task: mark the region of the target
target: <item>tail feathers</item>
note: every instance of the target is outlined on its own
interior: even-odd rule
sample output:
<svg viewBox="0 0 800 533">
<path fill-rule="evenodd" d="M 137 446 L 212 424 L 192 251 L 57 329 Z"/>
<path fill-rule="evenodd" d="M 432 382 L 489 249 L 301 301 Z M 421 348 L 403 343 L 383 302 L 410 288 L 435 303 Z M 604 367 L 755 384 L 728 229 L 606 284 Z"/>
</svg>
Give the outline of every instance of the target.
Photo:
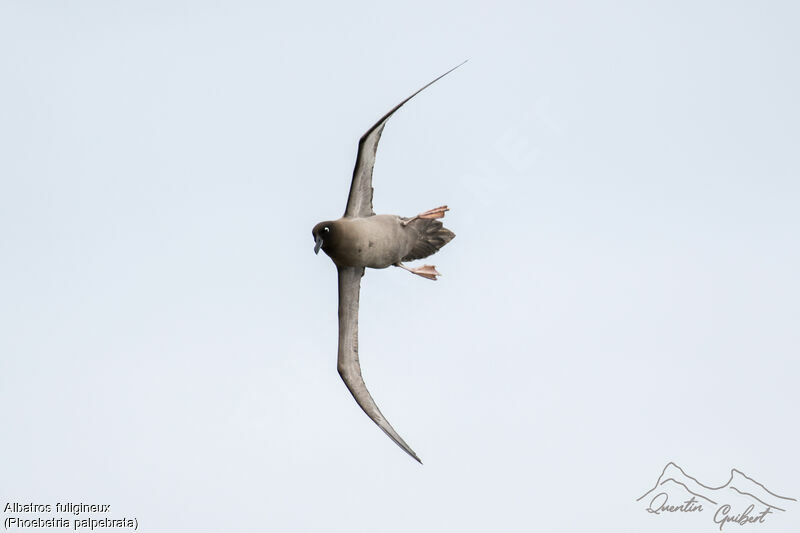
<svg viewBox="0 0 800 533">
<path fill-rule="evenodd" d="M 412 221 L 409 225 L 416 230 L 418 234 L 418 238 L 410 252 L 406 256 L 402 258 L 402 261 L 410 261 L 427 257 L 433 254 L 453 239 L 455 234 L 443 226 L 440 220 L 419 218 Z"/>
</svg>

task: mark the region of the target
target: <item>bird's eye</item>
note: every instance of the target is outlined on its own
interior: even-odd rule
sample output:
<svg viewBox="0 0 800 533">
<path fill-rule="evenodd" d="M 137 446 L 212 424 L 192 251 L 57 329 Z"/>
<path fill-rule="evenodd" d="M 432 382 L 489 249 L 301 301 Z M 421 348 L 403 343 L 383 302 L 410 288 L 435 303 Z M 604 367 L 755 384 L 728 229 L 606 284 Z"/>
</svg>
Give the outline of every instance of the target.
<svg viewBox="0 0 800 533">
<path fill-rule="evenodd" d="M 326 227 L 324 227 L 323 230 L 323 232 L 328 233 L 330 230 L 330 228 Z"/>
</svg>

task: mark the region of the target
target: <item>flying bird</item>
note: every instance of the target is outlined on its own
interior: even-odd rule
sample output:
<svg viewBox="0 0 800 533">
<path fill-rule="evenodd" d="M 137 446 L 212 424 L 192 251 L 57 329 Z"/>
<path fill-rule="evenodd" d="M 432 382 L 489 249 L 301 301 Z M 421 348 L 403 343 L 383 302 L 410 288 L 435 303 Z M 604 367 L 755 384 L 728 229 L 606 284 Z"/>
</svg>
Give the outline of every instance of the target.
<svg viewBox="0 0 800 533">
<path fill-rule="evenodd" d="M 396 444 L 421 464 L 419 457 L 394 429 L 381 412 L 366 387 L 361 371 L 358 353 L 358 321 L 360 281 L 367 267 L 377 269 L 396 266 L 427 279 L 435 280 L 440 274 L 432 264 L 412 269 L 402 262 L 425 258 L 435 253 L 455 237 L 454 233 L 444 227 L 439 220 L 449 210 L 446 205 L 429 210 L 409 218 L 393 215 L 375 215 L 372 204 L 372 176 L 378 143 L 386 123 L 393 114 L 414 96 L 463 64 L 461 63 L 424 86 L 390 110 L 361 137 L 344 216 L 336 220 L 320 222 L 311 230 L 315 241 L 314 253 L 321 249 L 332 259 L 338 270 L 338 310 L 339 328 L 337 369 L 345 384 L 361 408 Z"/>
</svg>

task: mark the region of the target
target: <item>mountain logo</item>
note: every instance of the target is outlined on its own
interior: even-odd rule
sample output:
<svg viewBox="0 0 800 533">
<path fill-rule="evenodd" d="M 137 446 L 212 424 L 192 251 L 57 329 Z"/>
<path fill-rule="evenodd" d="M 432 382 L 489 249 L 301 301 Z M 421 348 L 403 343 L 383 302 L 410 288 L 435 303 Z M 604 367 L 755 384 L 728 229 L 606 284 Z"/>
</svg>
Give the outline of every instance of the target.
<svg viewBox="0 0 800 533">
<path fill-rule="evenodd" d="M 723 485 L 716 487 L 706 485 L 689 475 L 679 466 L 673 462 L 668 462 L 654 486 L 635 501 L 646 504 L 645 510 L 649 513 L 660 516 L 672 514 L 711 514 L 714 523 L 718 525 L 721 532 L 727 524 L 748 525 L 764 524 L 773 514 L 786 513 L 797 503 L 796 499 L 776 494 L 759 482 L 736 469 L 732 469 L 728 481 Z"/>
</svg>

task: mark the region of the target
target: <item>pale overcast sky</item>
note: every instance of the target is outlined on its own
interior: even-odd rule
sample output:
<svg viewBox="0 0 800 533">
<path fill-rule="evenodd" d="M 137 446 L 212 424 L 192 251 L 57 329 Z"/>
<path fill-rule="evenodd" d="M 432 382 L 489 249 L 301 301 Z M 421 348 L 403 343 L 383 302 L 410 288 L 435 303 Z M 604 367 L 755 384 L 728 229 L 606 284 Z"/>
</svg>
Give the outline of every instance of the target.
<svg viewBox="0 0 800 533">
<path fill-rule="evenodd" d="M 798 71 L 800 8 L 796 2 L 407 2 L 13 1 L 0 6 L 0 502 L 78 502 L 111 504 L 107 518 L 136 517 L 143 532 L 360 532 L 461 531 L 632 532 L 719 531 L 709 515 L 654 516 L 635 499 L 651 488 L 669 460 L 708 485 L 723 485 L 736 467 L 777 493 L 799 499 L 800 257 L 800 75 Z M 469 62 L 415 98 L 391 118 L 381 139 L 374 178 L 376 212 L 409 216 L 445 203 L 451 208 L 444 222 L 458 237 L 429 260 L 445 275 L 436 284 L 396 268 L 368 272 L 362 282 L 360 348 L 365 380 L 385 415 L 426 464 L 418 465 L 393 444 L 359 409 L 336 373 L 336 274 L 328 257 L 313 254 L 312 226 L 343 213 L 359 136 L 398 101 L 465 58 Z M 784 532 L 800 530 L 800 503 L 751 530 Z"/>
</svg>

